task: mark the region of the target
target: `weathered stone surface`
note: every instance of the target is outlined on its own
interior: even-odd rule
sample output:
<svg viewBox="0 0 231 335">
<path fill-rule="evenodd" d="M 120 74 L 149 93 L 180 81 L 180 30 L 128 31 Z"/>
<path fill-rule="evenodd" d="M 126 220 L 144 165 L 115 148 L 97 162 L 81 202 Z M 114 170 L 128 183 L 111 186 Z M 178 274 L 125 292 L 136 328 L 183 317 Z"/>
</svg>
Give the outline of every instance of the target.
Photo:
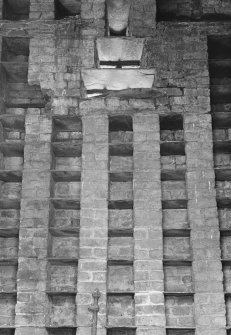
<svg viewBox="0 0 231 335">
<path fill-rule="evenodd" d="M 87 90 L 105 90 L 103 89 L 112 90 L 121 90 L 131 88 L 151 88 L 153 84 L 155 72 L 154 70 L 146 70 L 122 69 L 124 70 L 116 69 L 92 69 L 88 70 L 83 70 L 82 74 L 84 85 Z"/>
</svg>

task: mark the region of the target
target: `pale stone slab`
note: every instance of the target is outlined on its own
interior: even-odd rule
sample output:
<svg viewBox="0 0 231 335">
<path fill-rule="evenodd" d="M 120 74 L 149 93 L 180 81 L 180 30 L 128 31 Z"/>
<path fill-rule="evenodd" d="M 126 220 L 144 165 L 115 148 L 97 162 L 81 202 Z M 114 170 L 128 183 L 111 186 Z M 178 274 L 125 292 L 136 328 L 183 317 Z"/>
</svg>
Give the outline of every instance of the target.
<svg viewBox="0 0 231 335">
<path fill-rule="evenodd" d="M 97 38 L 97 46 L 98 56 L 100 61 L 136 61 L 141 59 L 143 50 L 144 43 L 144 39 L 142 38 Z"/>
<path fill-rule="evenodd" d="M 90 69 L 82 71 L 82 76 L 85 86 L 87 90 L 121 90 L 131 88 L 151 88 L 154 80 L 155 70 L 149 69 L 144 70 L 132 69 Z"/>
</svg>

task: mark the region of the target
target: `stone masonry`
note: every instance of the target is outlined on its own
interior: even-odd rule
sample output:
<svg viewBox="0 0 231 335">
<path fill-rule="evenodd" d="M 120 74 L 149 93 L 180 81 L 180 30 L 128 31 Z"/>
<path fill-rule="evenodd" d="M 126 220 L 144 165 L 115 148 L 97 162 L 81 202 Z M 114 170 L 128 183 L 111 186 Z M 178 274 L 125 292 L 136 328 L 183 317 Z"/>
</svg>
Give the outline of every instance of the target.
<svg viewBox="0 0 231 335">
<path fill-rule="evenodd" d="M 93 297 L 96 288 L 100 292 L 96 331 L 98 335 L 231 335 L 231 1 L 224 0 L 0 0 L 0 191 L 0 335 L 94 335 Z"/>
</svg>

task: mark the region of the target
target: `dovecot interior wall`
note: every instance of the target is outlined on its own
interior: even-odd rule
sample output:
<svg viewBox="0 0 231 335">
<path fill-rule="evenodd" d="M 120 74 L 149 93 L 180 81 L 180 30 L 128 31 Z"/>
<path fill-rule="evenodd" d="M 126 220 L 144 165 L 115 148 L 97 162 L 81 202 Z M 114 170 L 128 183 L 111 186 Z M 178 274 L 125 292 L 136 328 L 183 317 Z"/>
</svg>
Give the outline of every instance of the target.
<svg viewBox="0 0 231 335">
<path fill-rule="evenodd" d="M 0 0 L 0 101 L 0 335 L 90 335 L 92 325 L 92 314 L 88 308 L 93 302 L 92 292 L 99 287 L 100 293 L 97 335 L 231 335 L 231 223 L 231 175 L 230 171 L 231 119 L 231 38 L 229 34 L 231 14 L 231 2 L 226 0 L 121 0 Z"/>
</svg>

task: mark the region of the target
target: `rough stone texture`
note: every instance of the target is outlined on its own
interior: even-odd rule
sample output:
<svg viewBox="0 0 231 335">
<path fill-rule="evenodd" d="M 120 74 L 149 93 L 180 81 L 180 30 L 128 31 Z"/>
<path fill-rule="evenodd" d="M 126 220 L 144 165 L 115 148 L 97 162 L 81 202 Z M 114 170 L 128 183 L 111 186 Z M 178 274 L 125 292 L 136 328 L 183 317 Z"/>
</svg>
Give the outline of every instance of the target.
<svg viewBox="0 0 231 335">
<path fill-rule="evenodd" d="M 192 265 L 195 289 L 194 305 L 195 311 L 196 334 L 203 334 L 211 330 L 211 334 L 225 334 L 224 326 L 225 324 L 225 309 L 223 289 L 223 279 L 221 263 L 221 258 L 219 238 L 219 229 L 216 208 L 215 187 L 213 168 L 211 119 L 210 115 L 187 115 L 184 119 L 184 125 L 186 145 L 186 153 L 187 171 L 186 176 L 187 180 L 188 202 L 188 212 L 191 229 L 191 241 L 194 260 Z"/>
<path fill-rule="evenodd" d="M 162 230 L 160 174 L 159 128 L 158 117 L 150 113 L 138 114 L 133 116 L 134 144 L 134 242 L 134 270 L 135 292 L 135 306 L 137 334 L 150 333 L 164 334 L 165 330 L 164 298 L 163 293 L 164 288 L 163 273 L 163 253 Z"/>
<path fill-rule="evenodd" d="M 101 291 L 98 335 L 105 335 L 108 318 L 117 325 L 137 325 L 137 335 L 193 335 L 224 335 L 226 323 L 230 326 L 230 299 L 226 298 L 227 316 L 225 320 L 224 290 L 230 291 L 230 265 L 223 266 L 224 284 L 222 288 L 221 248 L 224 256 L 229 258 L 229 236 L 219 237 L 211 141 L 230 140 L 230 129 L 215 129 L 212 139 L 210 112 L 230 112 L 230 102 L 222 104 L 223 93 L 230 97 L 229 80 L 211 79 L 223 87 L 211 87 L 211 101 L 210 95 L 207 36 L 220 39 L 231 31 L 230 18 L 230 1 L 224 0 L 179 1 L 163 0 L 133 0 L 129 11 L 127 37 L 110 38 L 113 44 L 117 40 L 125 46 L 116 52 L 108 47 L 106 58 L 129 60 L 136 58 L 140 59 L 140 69 L 133 72 L 153 74 L 148 80 L 148 88 L 141 89 L 137 79 L 132 84 L 133 90 L 116 82 L 116 86 L 126 90 L 116 92 L 103 89 L 103 96 L 87 100 L 83 76 L 84 71 L 97 73 L 96 84 L 99 80 L 101 53 L 97 54 L 97 40 L 108 43 L 105 0 L 81 0 L 81 10 L 66 18 L 55 17 L 54 0 L 26 0 L 25 13 L 3 15 L 0 26 L 0 52 L 3 48 L 0 75 L 0 175 L 1 185 L 0 214 L 1 252 L 4 258 L 0 259 L 0 292 L 9 292 L 0 298 L 1 335 L 11 335 L 15 332 L 6 327 L 16 327 L 15 335 L 91 335 L 91 313 L 87 310 L 92 301 L 92 292 L 97 286 Z M 134 144 L 132 131 L 108 132 L 108 117 L 128 114 L 134 121 Z M 159 115 L 173 115 L 178 112 L 185 118 L 184 131 L 173 129 L 159 131 Z M 59 118 L 69 119 L 83 117 L 83 155 L 75 153 L 81 150 L 82 134 L 79 128 L 67 131 L 54 126 Z M 161 225 L 161 196 L 167 200 L 188 199 L 188 209 L 163 209 L 163 226 Z M 132 186 L 119 182 L 109 185 L 109 172 L 126 172 L 134 170 Z M 165 279 L 163 272 L 163 250 L 170 257 L 191 257 L 194 265 L 164 265 Z M 119 200 L 125 194 L 135 209 L 108 209 L 109 195 Z M 73 180 L 54 180 L 52 168 L 57 171 L 82 172 L 81 183 Z M 215 152 L 214 157 L 215 167 L 231 167 L 231 154 Z M 160 165 L 163 172 L 170 169 L 173 177 L 187 171 L 186 184 L 180 180 L 162 181 L 162 191 Z M 230 229 L 230 210 L 219 208 L 220 229 Z M 180 22 L 160 21 L 160 8 L 175 11 Z M 217 180 L 219 200 L 230 195 L 229 182 Z M 195 290 L 194 308 L 191 295 L 174 297 L 167 295 L 164 303 L 164 291 L 190 291 Z M 107 329 L 109 335 L 135 335 L 135 329 Z M 166 322 L 173 327 L 195 325 L 195 330 L 166 329 Z M 160 139 L 167 149 L 169 155 L 160 157 Z M 57 263 L 57 258 L 74 257 L 73 262 Z M 175 146 L 177 140 L 183 146 L 186 141 L 186 155 Z M 11 1 L 13 8 L 22 8 L 23 0 Z M 138 43 L 139 51 L 130 52 L 129 43 Z M 56 326 L 66 325 L 65 329 L 44 329 L 49 324 Z M 5 50 L 5 40 L 10 40 L 14 50 Z M 109 73 L 121 72 L 122 83 L 128 70 L 121 69 Z M 79 143 L 78 151 L 71 145 L 71 141 Z M 220 104 L 214 105 L 214 92 Z M 108 255 L 119 262 L 108 262 Z M 54 295 L 53 291 L 62 291 L 62 295 Z M 60 197 L 58 201 L 50 200 L 53 196 Z M 121 290 L 117 295 L 108 292 Z M 48 256 L 55 256 L 55 260 L 48 260 Z M 1 17 L 3 0 L 0 0 Z M 196 315 L 193 324 L 193 307 Z M 110 310 L 105 306 L 110 301 Z M 14 256 L 9 263 L 4 262 Z"/>
<path fill-rule="evenodd" d="M 95 115 L 82 118 L 83 126 L 83 143 L 82 166 L 82 180 L 86 181 L 82 183 L 81 196 L 80 227 L 80 237 L 79 254 L 77 294 L 76 303 L 77 301 L 77 314 L 78 334 L 86 334 L 90 333 L 91 327 L 91 313 L 87 310 L 92 301 L 92 293 L 97 287 L 101 293 L 101 297 L 99 302 L 100 308 L 98 324 L 100 334 L 105 334 L 106 318 L 107 263 L 108 224 L 108 206 L 107 202 L 108 196 L 108 117 L 101 115 Z"/>
<path fill-rule="evenodd" d="M 166 313 L 166 318 L 167 326 L 172 327 L 180 328 L 183 327 L 187 328 L 188 327 L 193 327 L 194 325 L 194 314 L 193 301 L 193 297 L 188 296 L 182 297 L 173 296 L 171 297 L 166 297 L 165 303 Z"/>
<path fill-rule="evenodd" d="M 49 210 L 50 184 L 50 175 L 49 171 L 51 164 L 51 160 L 49 140 L 51 139 L 52 124 L 50 119 L 41 115 L 40 109 L 31 109 L 26 118 L 26 134 L 25 159 L 22 189 L 21 218 L 21 226 L 19 238 L 19 259 L 17 279 L 17 287 L 18 295 L 16 309 L 16 325 L 35 327 L 45 327 L 49 308 L 48 299 L 45 292 L 46 291 L 47 275 L 46 269 L 47 265 L 48 241 Z M 35 135 L 40 137 L 40 140 L 34 142 Z M 39 156 L 39 150 L 43 155 Z"/>
</svg>

